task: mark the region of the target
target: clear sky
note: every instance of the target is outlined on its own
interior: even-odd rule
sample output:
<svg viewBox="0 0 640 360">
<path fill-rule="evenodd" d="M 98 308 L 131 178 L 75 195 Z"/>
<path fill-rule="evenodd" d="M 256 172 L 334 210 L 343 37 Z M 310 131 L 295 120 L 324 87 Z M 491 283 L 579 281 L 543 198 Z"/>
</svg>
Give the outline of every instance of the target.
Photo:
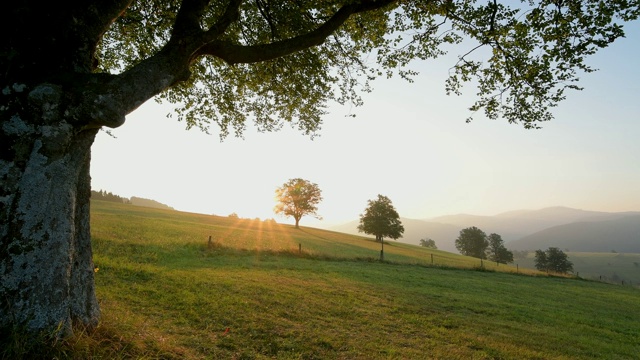
<svg viewBox="0 0 640 360">
<path fill-rule="evenodd" d="M 640 211 L 640 67 L 636 64 L 640 54 L 640 24 L 636 22 L 626 27 L 627 36 L 591 58 L 588 63 L 601 70 L 581 77 L 582 92 L 568 92 L 568 99 L 554 110 L 555 119 L 538 130 L 526 130 L 520 125 L 487 120 L 479 116 L 470 124 L 465 123 L 475 90 L 469 86 L 463 96 L 446 96 L 443 83 L 454 60 L 447 58 L 417 64 L 420 75 L 412 85 L 398 79 L 381 79 L 374 84 L 374 92 L 365 96 L 365 106 L 353 109 L 332 105 L 319 136 L 312 140 L 287 126 L 277 133 L 259 133 L 249 127 L 243 139 L 230 137 L 221 143 L 217 134 L 208 135 L 196 130 L 186 131 L 184 124 L 165 117 L 172 107 L 149 101 L 128 116 L 125 125 L 111 131 L 116 139 L 101 131 L 92 149 L 92 189 L 106 190 L 125 197 L 135 196 L 157 200 L 178 210 L 226 216 L 234 212 L 245 218 L 274 218 L 280 222 L 293 222 L 273 214 L 275 189 L 291 178 L 300 177 L 319 184 L 324 198 L 318 209 L 323 221 L 303 217 L 302 226 L 326 227 L 357 219 L 370 200 L 381 194 L 389 197 L 402 217 L 421 219 L 450 214 L 494 215 L 505 211 L 560 206 L 599 211 Z M 344 116 L 355 112 L 356 118 Z"/>
</svg>

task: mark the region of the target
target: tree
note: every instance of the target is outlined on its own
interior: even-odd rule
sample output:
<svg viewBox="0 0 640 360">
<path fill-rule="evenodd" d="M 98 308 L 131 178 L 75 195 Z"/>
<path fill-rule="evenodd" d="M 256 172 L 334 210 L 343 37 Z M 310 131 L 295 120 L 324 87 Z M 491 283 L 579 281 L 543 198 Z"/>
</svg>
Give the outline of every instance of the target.
<svg viewBox="0 0 640 360">
<path fill-rule="evenodd" d="M 504 242 L 499 234 L 493 233 L 488 236 L 487 258 L 492 261 L 505 264 L 513 262 L 513 253 L 504 247 Z"/>
<path fill-rule="evenodd" d="M 251 119 L 261 131 L 277 130 L 286 122 L 313 136 L 320 127 L 326 104 L 332 100 L 360 105 L 359 90 L 368 91 L 372 78 L 397 74 L 407 79 L 416 74 L 407 67 L 411 60 L 433 58 L 445 53 L 439 46 L 471 40 L 492 51 L 480 54 L 465 49 L 458 63 L 453 64 L 446 87 L 449 94 L 459 94 L 464 83 L 476 81 L 478 99 L 470 108 L 472 113 L 482 110 L 490 118 L 502 117 L 531 129 L 552 118 L 549 109 L 565 98 L 566 89 L 575 89 L 579 73 L 592 71 L 584 59 L 625 34 L 618 22 L 636 20 L 639 11 L 637 2 L 600 1 L 523 3 L 521 11 L 501 2 L 365 0 L 305 1 L 286 2 L 227 0 L 127 0 L 74 2 L 62 6 L 55 1 L 5 1 L 0 16 L 0 120 L 0 280 L 0 328 L 20 327 L 35 332 L 47 329 L 71 330 L 71 324 L 96 325 L 100 310 L 95 296 L 89 222 L 90 171 L 90 149 L 99 129 L 123 126 L 126 115 L 151 98 L 176 104 L 176 117 L 188 126 L 210 131 L 216 125 L 221 137 L 240 134 Z"/>
<path fill-rule="evenodd" d="M 420 246 L 433 249 L 438 249 L 434 240 L 429 238 L 424 238 L 426 239 L 420 239 Z"/>
<path fill-rule="evenodd" d="M 306 215 L 311 215 L 320 218 L 317 214 L 317 204 L 322 200 L 321 191 L 317 184 L 308 181 L 300 178 L 291 179 L 280 187 L 276 189 L 276 198 L 278 203 L 274 209 L 275 213 L 287 216 L 292 216 L 295 220 L 295 227 L 299 229 L 299 222 L 302 217 Z"/>
<path fill-rule="evenodd" d="M 364 213 L 360 215 L 360 222 L 358 226 L 358 231 L 370 235 L 374 235 L 377 241 L 381 242 L 381 260 L 384 256 L 384 238 L 387 237 L 395 240 L 401 237 L 404 232 L 404 228 L 402 224 L 398 213 L 389 198 L 379 194 L 376 200 L 368 200 L 368 205 Z"/>
<path fill-rule="evenodd" d="M 485 253 L 488 246 L 488 242 L 486 234 L 476 226 L 467 228 L 461 230 L 459 236 L 455 241 L 455 246 L 462 255 L 470 256 L 482 259 L 487 258 Z"/>
<path fill-rule="evenodd" d="M 546 251 L 540 250 L 536 250 L 535 255 L 535 268 L 541 271 L 554 272 L 564 274 L 569 272 L 573 272 L 573 266 L 572 262 L 568 260 L 568 256 L 563 251 L 556 247 L 549 247 Z"/>
</svg>

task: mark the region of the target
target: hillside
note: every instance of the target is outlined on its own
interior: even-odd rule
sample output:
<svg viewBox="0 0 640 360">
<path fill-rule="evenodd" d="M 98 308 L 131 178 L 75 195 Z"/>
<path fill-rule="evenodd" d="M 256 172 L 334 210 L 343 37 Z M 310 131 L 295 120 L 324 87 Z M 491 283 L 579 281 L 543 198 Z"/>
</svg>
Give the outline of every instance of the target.
<svg viewBox="0 0 640 360">
<path fill-rule="evenodd" d="M 640 291 L 634 288 L 556 277 L 516 275 L 511 267 L 501 266 L 478 271 L 476 259 L 389 241 L 385 248 L 389 255 L 387 263 L 376 260 L 380 245 L 368 238 L 309 228 L 300 229 L 275 223 L 186 213 L 98 201 L 92 202 L 92 232 L 97 290 L 103 316 L 98 328 L 93 332 L 78 331 L 73 339 L 66 342 L 57 358 L 264 359 L 440 359 L 585 359 L 632 358 L 638 354 L 637 336 L 640 325 L 632 315 L 640 312 Z M 443 265 L 429 263 L 431 253 Z"/>
<path fill-rule="evenodd" d="M 454 253 L 458 252 L 455 247 L 455 239 L 459 236 L 460 227 L 453 225 L 413 219 L 401 218 L 402 223 L 405 229 L 403 236 L 398 241 L 403 243 L 417 245 L 420 243 L 420 239 L 429 238 L 433 239 L 436 243 L 438 249 Z M 358 221 L 353 221 L 348 223 L 332 227 L 331 230 L 351 234 L 355 234 L 364 235 L 357 232 Z"/>
<path fill-rule="evenodd" d="M 562 207 L 550 207 L 537 210 L 520 210 L 507 212 L 491 216 L 480 216 L 463 214 L 457 215 L 450 215 L 427 219 L 430 221 L 453 225 L 463 228 L 475 226 L 481 229 L 487 233 L 499 233 L 506 242 L 520 239 L 524 237 L 548 228 L 560 225 L 579 222 L 582 223 L 606 220 L 610 220 L 635 215 L 640 215 L 638 212 L 625 212 L 615 213 L 591 211 Z"/>
<path fill-rule="evenodd" d="M 137 197 L 134 196 L 130 198 L 130 202 L 132 205 L 146 207 L 162 209 L 166 209 L 173 210 L 173 208 L 165 204 L 159 202 L 155 200 Z"/>
<path fill-rule="evenodd" d="M 457 253 L 455 246 L 455 240 L 463 228 L 476 226 L 488 234 L 499 233 L 510 250 L 534 250 L 553 246 L 580 252 L 595 252 L 610 251 L 640 253 L 640 243 L 638 232 L 640 212 L 621 212 L 615 213 L 580 210 L 563 207 L 551 207 L 537 210 L 522 210 L 506 212 L 493 216 L 482 216 L 463 214 L 442 216 L 425 220 L 420 220 L 401 218 L 406 233 L 399 241 L 411 244 L 419 244 L 419 240 L 426 237 L 434 239 L 439 249 Z M 330 229 L 357 235 L 357 220 Z"/>
<path fill-rule="evenodd" d="M 508 243 L 508 248 L 516 250 L 535 250 L 552 246 L 581 252 L 607 252 L 640 253 L 640 215 L 632 215 L 610 220 L 606 220 L 586 222 L 578 222 L 555 226 L 535 233 Z"/>
</svg>

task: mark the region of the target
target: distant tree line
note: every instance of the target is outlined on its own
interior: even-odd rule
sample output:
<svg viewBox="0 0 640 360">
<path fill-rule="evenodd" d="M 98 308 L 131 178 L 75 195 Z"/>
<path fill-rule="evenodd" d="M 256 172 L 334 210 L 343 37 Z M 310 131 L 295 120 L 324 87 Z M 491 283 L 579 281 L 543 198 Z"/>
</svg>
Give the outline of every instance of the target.
<svg viewBox="0 0 640 360">
<path fill-rule="evenodd" d="M 132 198 L 131 196 L 130 202 L 132 205 L 139 206 L 154 208 L 171 210 L 175 210 L 175 209 L 165 204 L 159 202 L 155 200 L 137 197 L 133 196 Z"/>
<path fill-rule="evenodd" d="M 97 191 L 93 190 L 91 192 L 91 199 L 98 200 L 114 202 L 146 207 L 164 209 L 173 210 L 175 209 L 167 205 L 151 199 L 142 198 L 133 196 L 130 199 L 102 190 Z"/>
<path fill-rule="evenodd" d="M 101 190 L 97 191 L 93 190 L 91 192 L 91 198 L 95 200 L 99 200 L 115 202 L 120 203 L 130 204 L 132 202 L 127 198 L 121 197 L 110 192 L 104 191 L 106 190 Z"/>
</svg>

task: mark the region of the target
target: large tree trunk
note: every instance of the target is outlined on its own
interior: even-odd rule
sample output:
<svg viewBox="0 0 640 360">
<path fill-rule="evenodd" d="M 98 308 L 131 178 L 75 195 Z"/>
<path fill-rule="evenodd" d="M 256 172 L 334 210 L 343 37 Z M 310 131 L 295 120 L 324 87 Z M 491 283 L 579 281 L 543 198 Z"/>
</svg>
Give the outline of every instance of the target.
<svg viewBox="0 0 640 360">
<path fill-rule="evenodd" d="M 90 182 L 89 167 L 91 146 L 98 129 L 76 129 L 64 120 L 55 121 L 24 121 L 19 114 L 8 117 L 3 111 L 1 135 L 0 172 L 1 186 L 0 209 L 0 327 L 6 330 L 15 329 L 33 332 L 55 329 L 67 334 L 76 322 L 90 327 L 96 324 L 100 314 L 94 287 L 94 268 L 91 251 L 89 217 Z"/>
<path fill-rule="evenodd" d="M 90 178 L 89 174 L 90 148 L 100 127 L 114 128 L 123 124 L 126 115 L 163 90 L 189 77 L 189 68 L 196 48 L 202 44 L 186 46 L 184 41 L 172 41 L 160 51 L 118 75 L 98 72 L 97 47 L 105 33 L 130 4 L 128 0 L 97 2 L 78 2 L 68 6 L 61 6 L 55 2 L 7 2 L 1 16 L 12 21 L 0 22 L 3 35 L 0 42 L 0 332 L 14 329 L 31 332 L 58 330 L 69 332 L 75 323 L 91 326 L 98 322 L 99 310 L 95 295 L 89 221 Z M 19 31 L 14 30 L 15 24 L 22 24 Z M 191 23 L 188 13 L 183 21 Z"/>
</svg>

